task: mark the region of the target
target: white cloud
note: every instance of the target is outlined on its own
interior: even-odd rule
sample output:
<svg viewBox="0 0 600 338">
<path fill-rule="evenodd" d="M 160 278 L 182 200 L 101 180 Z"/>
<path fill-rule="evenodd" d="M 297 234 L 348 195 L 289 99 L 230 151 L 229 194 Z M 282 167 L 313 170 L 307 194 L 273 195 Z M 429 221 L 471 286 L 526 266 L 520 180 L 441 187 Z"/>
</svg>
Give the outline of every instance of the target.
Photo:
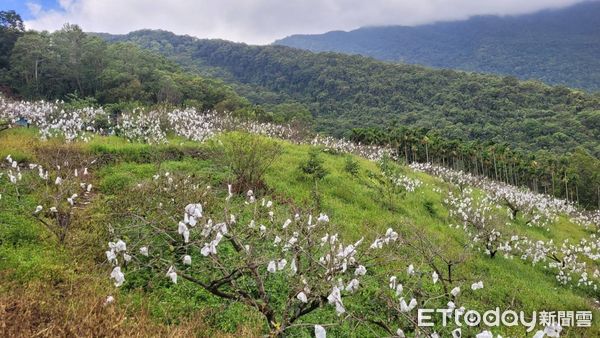
<svg viewBox="0 0 600 338">
<path fill-rule="evenodd" d="M 58 2 L 61 7 L 62 8 L 68 10 L 72 4 L 73 2 L 73 0 L 58 0 Z"/>
<path fill-rule="evenodd" d="M 28 9 L 32 14 L 32 15 L 37 16 L 41 13 L 42 9 L 41 5 L 40 5 L 36 3 L 27 2 L 26 5 Z"/>
<path fill-rule="evenodd" d="M 125 33 L 142 28 L 163 29 L 180 34 L 187 34 L 203 38 L 219 38 L 258 44 L 264 44 L 291 34 L 321 33 L 332 30 L 348 30 L 369 25 L 413 25 L 442 20 L 463 19 L 473 15 L 486 14 L 506 15 L 527 13 L 542 9 L 563 7 L 583 0 L 361 0 L 166 0 L 162 1 L 132 0 L 60 0 L 61 10 L 37 10 L 34 4 L 28 4 L 35 18 L 26 22 L 28 28 L 40 30 L 56 30 L 66 22 L 80 25 L 86 31 L 118 33 Z"/>
</svg>

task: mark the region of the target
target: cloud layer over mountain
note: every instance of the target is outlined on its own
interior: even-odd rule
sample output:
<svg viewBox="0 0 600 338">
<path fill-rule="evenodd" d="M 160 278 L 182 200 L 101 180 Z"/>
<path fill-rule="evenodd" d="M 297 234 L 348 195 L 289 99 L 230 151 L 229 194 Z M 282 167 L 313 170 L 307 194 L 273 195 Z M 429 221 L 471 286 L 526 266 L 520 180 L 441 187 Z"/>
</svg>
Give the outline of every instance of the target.
<svg viewBox="0 0 600 338">
<path fill-rule="evenodd" d="M 180 34 L 187 34 L 203 38 L 219 38 L 256 44 L 265 44 L 291 34 L 302 33 L 319 33 L 332 30 L 347 30 L 370 25 L 414 25 L 443 20 L 464 19 L 473 15 L 490 14 L 507 15 L 528 13 L 543 9 L 564 7 L 582 0 L 442 0 L 374 0 L 368 1 L 356 0 L 188 0 L 151 1 L 143 0 L 59 0 L 52 5 L 47 1 L 31 0 L 28 4 L 26 27 L 38 30 L 56 30 L 66 22 L 81 25 L 85 31 L 122 33 L 145 28 L 160 28 Z"/>
</svg>

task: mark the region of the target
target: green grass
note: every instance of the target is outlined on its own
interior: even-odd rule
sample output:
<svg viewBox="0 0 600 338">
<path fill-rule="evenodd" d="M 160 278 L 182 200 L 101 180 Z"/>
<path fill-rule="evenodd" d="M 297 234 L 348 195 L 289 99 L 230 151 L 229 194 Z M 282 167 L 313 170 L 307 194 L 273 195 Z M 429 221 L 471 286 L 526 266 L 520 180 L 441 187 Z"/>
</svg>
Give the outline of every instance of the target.
<svg viewBox="0 0 600 338">
<path fill-rule="evenodd" d="M 403 197 L 396 198 L 393 202 L 393 211 L 382 207 L 377 193 L 366 184 L 365 170 L 378 171 L 374 163 L 357 158 L 361 169 L 359 177 L 355 178 L 343 171 L 345 156 L 324 154 L 325 166 L 331 173 L 318 185 L 324 197 L 323 210 L 337 223 L 343 225 L 341 231 L 347 235 L 357 238 L 374 231 L 381 232 L 390 226 L 400 233 L 410 231 L 407 224 L 423 229 L 443 242 L 451 238 L 461 238 L 466 241 L 460 231 L 448 227 L 447 211 L 442 204 L 442 196 L 432 190 L 433 185 L 445 189 L 445 184 L 434 178 L 421 173 L 408 175 L 421 179 L 425 184 L 414 193 L 408 193 Z M 517 257 L 511 260 L 500 257 L 491 259 L 484 255 L 475 253 L 467 266 L 461 268 L 462 276 L 470 281 L 483 280 L 485 288 L 476 292 L 468 292 L 460 302 L 475 309 L 485 310 L 494 308 L 523 310 L 529 312 L 542 309 L 553 310 L 579 310 L 592 308 L 591 294 L 575 288 L 559 286 L 552 273 L 546 271 L 540 266 L 533 267 L 531 263 L 523 262 Z M 307 157 L 308 147 L 286 145 L 284 154 L 268 174 L 267 182 L 275 191 L 295 200 L 309 200 L 311 183 L 301 179 L 297 169 L 298 164 Z M 538 239 L 561 241 L 567 238 L 578 241 L 588 231 L 561 217 L 558 223 L 552 225 L 550 231 L 518 224 L 514 225 L 517 232 Z M 518 329 L 510 330 L 505 329 L 504 334 L 517 335 L 522 334 Z M 435 215 L 431 214 L 424 204 L 428 200 L 435 211 Z M 463 285 L 463 289 L 469 289 L 470 283 Z M 405 266 L 398 267 L 398 271 L 404 270 Z M 412 257 L 406 257 L 409 263 Z"/>
<path fill-rule="evenodd" d="M 358 175 L 354 176 L 344 171 L 346 155 L 322 154 L 325 168 L 330 172 L 317 186 L 322 198 L 322 208 L 312 213 L 324 212 L 329 215 L 342 235 L 352 239 L 379 234 L 390 226 L 403 235 L 410 236 L 415 229 L 420 229 L 434 241 L 448 246 L 447 250 L 461 251 L 456 241 L 468 241 L 460 230 L 448 228 L 448 211 L 442 203 L 443 196 L 432 189 L 436 187 L 445 191 L 451 187 L 436 178 L 402 168 L 408 176 L 420 179 L 424 184 L 413 193 L 383 196 L 379 184 L 369 177 L 369 173 L 380 173 L 375 163 L 356 157 L 360 168 Z M 458 267 L 457 273 L 463 279 L 460 303 L 472 309 L 484 310 L 496 308 L 530 311 L 539 310 L 572 310 L 595 309 L 595 326 L 589 330 L 570 332 L 574 336 L 580 335 L 595 336 L 600 335 L 599 314 L 593 301 L 596 294 L 576 288 L 561 286 L 557 283 L 553 274 L 518 258 L 510 259 L 499 257 L 491 259 L 480 253 L 472 251 L 468 262 Z M 100 196 L 96 206 L 89 208 L 90 218 L 104 223 L 108 214 L 101 201 L 124 192 L 128 187 L 150 178 L 159 171 L 181 172 L 197 177 L 219 189 L 225 190 L 229 171 L 212 158 L 208 146 L 180 140 L 164 145 L 153 146 L 128 142 L 115 136 L 94 138 L 89 144 L 81 144 L 82 148 L 105 159 L 96 173 Z M 45 230 L 23 211 L 35 208 L 34 195 L 27 196 L 19 202 L 7 192 L 10 188 L 1 178 L 0 192 L 4 195 L 0 202 L 0 270 L 5 271 L 0 278 L 10 278 L 25 282 L 37 279 L 51 280 L 65 278 L 74 271 L 69 268 L 69 254 L 58 247 Z M 153 309 L 151 313 L 158 322 L 173 323 L 197 310 L 204 312 L 215 331 L 235 332 L 240 325 L 251 325 L 260 321 L 255 313 L 240 305 L 223 302 L 187 283 L 181 283 L 175 286 L 165 283 L 158 283 L 144 293 L 137 290 L 125 291 L 128 301 L 140 308 L 144 301 Z M 298 165 L 308 157 L 309 146 L 300 146 L 282 142 L 283 152 L 265 176 L 267 187 L 276 200 L 291 201 L 298 205 L 313 205 L 312 191 L 313 183 L 299 172 Z M 0 155 L 4 157 L 10 153 L 16 160 L 35 160 L 35 149 L 53 144 L 37 141 L 33 130 L 16 129 L 0 135 Z M 516 231 L 532 238 L 559 242 L 567 238 L 577 241 L 589 232 L 562 218 L 551 226 L 551 232 L 526 226 L 519 220 L 513 226 Z M 348 308 L 368 306 L 369 297 L 380 285 L 368 284 L 358 300 L 347 304 Z M 408 264 L 418 259 L 408 250 L 404 250 L 401 265 L 381 267 L 391 274 L 404 270 Z M 348 325 L 331 329 L 331 335 L 369 336 L 370 332 L 356 330 Z M 306 318 L 306 322 L 325 321 L 334 317 L 330 311 L 320 310 Z M 519 336 L 524 333 L 518 328 L 503 328 L 491 330 L 509 336 Z M 469 288 L 470 282 L 483 280 L 485 288 L 472 293 Z M 101 253 L 107 239 L 99 238 L 91 252 Z M 302 336 L 307 335 L 307 330 L 299 330 L 292 333 Z M 99 260 L 97 270 L 107 269 Z"/>
<path fill-rule="evenodd" d="M 0 204 L 0 271 L 10 275 L 13 282 L 21 283 L 33 280 L 44 280 L 48 277 L 55 278 L 63 278 L 66 270 L 66 257 L 62 251 L 57 249 L 55 244 L 41 225 L 30 216 L 30 212 L 34 209 L 36 205 L 30 196 L 25 196 L 18 200 L 4 180 L 0 185 L 0 191 L 4 191 Z"/>
</svg>

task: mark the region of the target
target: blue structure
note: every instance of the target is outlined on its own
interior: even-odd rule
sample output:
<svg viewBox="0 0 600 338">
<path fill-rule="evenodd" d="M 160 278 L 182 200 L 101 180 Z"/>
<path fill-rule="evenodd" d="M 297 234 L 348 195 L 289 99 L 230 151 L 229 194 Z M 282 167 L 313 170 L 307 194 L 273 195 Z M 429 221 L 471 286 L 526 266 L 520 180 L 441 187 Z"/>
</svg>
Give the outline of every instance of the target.
<svg viewBox="0 0 600 338">
<path fill-rule="evenodd" d="M 16 125 L 20 126 L 29 127 L 29 123 L 28 120 L 22 117 L 20 119 L 16 121 Z"/>
</svg>

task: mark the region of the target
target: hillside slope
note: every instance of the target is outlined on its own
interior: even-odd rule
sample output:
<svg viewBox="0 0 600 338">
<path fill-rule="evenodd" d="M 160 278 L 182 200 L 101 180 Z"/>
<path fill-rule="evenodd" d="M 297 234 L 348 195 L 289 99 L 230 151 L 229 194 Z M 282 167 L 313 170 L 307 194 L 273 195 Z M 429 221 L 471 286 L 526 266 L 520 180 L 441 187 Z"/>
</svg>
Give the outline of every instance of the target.
<svg viewBox="0 0 600 338">
<path fill-rule="evenodd" d="M 598 157 L 600 153 L 600 130 L 598 126 L 600 103 L 600 95 L 594 96 L 562 87 L 551 87 L 535 82 L 520 82 L 513 78 L 425 68 L 411 65 L 393 65 L 364 57 L 330 53 L 314 53 L 282 46 L 251 46 L 219 40 L 202 40 L 187 36 L 178 36 L 168 32 L 146 30 L 119 36 L 102 35 L 109 41 L 129 41 L 161 53 L 184 66 L 188 70 L 216 76 L 254 92 L 250 97 L 245 91 L 237 90 L 256 103 L 283 100 L 292 100 L 306 105 L 315 116 L 317 130 L 340 136 L 346 134 L 354 127 L 402 126 L 432 130 L 452 140 L 478 140 L 509 144 L 514 148 L 530 150 L 545 149 L 565 153 L 581 145 Z"/>
<path fill-rule="evenodd" d="M 182 185 L 173 196 L 168 189 L 142 199 L 138 196 L 147 187 L 172 177 L 176 183 L 183 177 L 202 187 L 209 183 L 218 197 L 216 201 L 204 194 L 201 200 L 208 215 L 227 194 L 227 185 L 232 179 L 232 169 L 213 156 L 220 142 L 196 143 L 173 136 L 167 145 L 148 145 L 115 136 L 95 136 L 87 143 L 64 144 L 61 139 L 39 140 L 34 129 L 17 128 L 0 134 L 0 157 L 11 154 L 22 169 L 25 182 L 16 185 L 23 190 L 20 196 L 6 177 L 0 177 L 0 216 L 0 266 L 3 272 L 0 276 L 0 313 L 18 304 L 19 313 L 37 312 L 47 320 L 28 321 L 26 326 L 4 320 L 7 316 L 0 316 L 0 332 L 29 335 L 42 330 L 54 335 L 67 332 L 119 335 L 145 330 L 180 336 L 203 334 L 258 336 L 266 330 L 257 311 L 236 301 L 219 299 L 186 280 L 171 284 L 162 268 L 155 272 L 144 265 L 138 269 L 127 265 L 125 283 L 118 291 L 108 283 L 108 272 L 113 268 L 104 256 L 105 244 L 116 236 L 126 240 L 131 255 L 137 255 L 143 233 L 119 210 L 142 211 L 161 200 L 166 208 L 188 202 L 189 192 L 182 194 Z M 451 225 L 461 221 L 444 199 L 459 192 L 459 185 L 389 163 L 398 176 L 420 183 L 412 188 L 395 187 L 383 178 L 385 167 L 352 155 L 357 169 L 353 174 L 347 171 L 347 154 L 318 148 L 326 174 L 319 184 L 322 205 L 318 210 L 332 217 L 330 230 L 354 241 L 364 237 L 369 244 L 375 235 L 391 227 L 400 234 L 401 242 L 386 263 L 368 262 L 369 274 L 356 295 L 344 295 L 344 303 L 350 312 L 359 309 L 362 315 L 383 310 L 373 303 L 385 294 L 388 281 L 375 279 L 376 274 L 400 276 L 409 295 L 411 279 L 422 279 L 419 300 L 430 294 L 437 295 L 428 305 L 443 306 L 450 298 L 459 306 L 482 311 L 498 306 L 530 312 L 542 309 L 583 310 L 598 312 L 592 300 L 598 293 L 589 287 L 562 286 L 554 275 L 554 271 L 507 254 L 491 258 L 478 244 L 471 244 L 467 232 Z M 51 233 L 30 213 L 43 197 L 43 186 L 36 189 L 37 176 L 26 169 L 29 164 L 37 163 L 47 167 L 54 161 L 73 161 L 81 156 L 98 159 L 90 170 L 93 197 L 80 196 L 89 200 L 88 206 L 77 200 L 73 226 L 61 247 Z M 315 147 L 278 141 L 283 151 L 266 173 L 264 189 L 256 190 L 257 196 L 273 200 L 279 212 L 283 208 L 302 209 L 314 204 L 313 183 L 297 169 Z M 568 239 L 574 243 L 584 238 L 592 239 L 595 229 L 578 225 L 564 215 L 545 228 L 527 225 L 524 214 L 510 222 L 503 235 L 516 235 L 550 243 Z M 332 336 L 368 337 L 386 335 L 381 326 L 355 325 L 352 319 L 339 320 L 331 305 L 325 305 L 301 320 L 289 334 L 308 338 L 312 332 L 312 323 L 337 323 L 326 327 Z M 455 282 L 431 282 L 431 266 L 444 266 L 443 259 L 457 260 L 453 271 Z M 290 277 L 269 277 L 271 297 L 284 297 Z M 599 327 L 596 319 L 592 328 L 564 328 L 563 337 L 596 336 Z M 403 318 L 393 318 L 390 324 L 412 334 L 411 322 Z M 491 328 L 495 334 L 522 335 L 523 327 Z M 444 294 L 445 283 L 463 287 L 459 298 Z M 190 251 L 195 263 L 193 270 L 211 261 L 195 251 Z M 98 320 L 87 319 L 81 326 L 75 325 L 78 313 L 96 313 Z M 163 259 L 169 260 L 172 250 L 178 258 L 181 247 L 163 251 Z M 405 276 L 409 264 L 419 271 L 419 277 Z M 470 290 L 470 281 L 483 281 L 484 289 Z M 39 302 L 17 302 L 17 296 L 26 294 Z M 443 260 L 428 261 L 427 250 L 438 253 Z M 473 336 L 484 328 L 463 328 L 463 334 Z M 154 256 L 160 249 L 158 235 L 150 247 Z M 217 136 L 222 143 L 234 139 L 235 133 Z M 70 309 L 60 316 L 51 309 L 59 308 L 68 304 Z M 176 235 L 177 224 L 169 221 L 165 229 Z M 436 331 L 445 336 L 452 330 L 438 324 Z M 175 257 L 173 263 L 182 273 L 188 269 Z M 500 211 L 493 216 L 499 221 L 508 220 L 505 213 Z M 239 222 L 243 232 L 248 221 L 242 213 Z M 152 223 L 158 214 L 139 214 Z M 104 302 L 108 293 L 118 300 L 113 304 Z M 15 170 L 3 160 L 0 171 Z M 483 192 L 475 189 L 472 197 L 481 201 Z M 226 256 L 228 251 L 221 245 L 221 255 Z M 265 261 L 260 274 L 267 274 Z M 245 196 L 236 196 L 235 200 L 243 201 Z M 442 280 L 450 277 L 440 271 Z M 133 265 L 144 257 L 135 257 Z M 56 288 L 49 292 L 48 284 Z"/>
<path fill-rule="evenodd" d="M 0 134 L 0 336 L 21 336 L 43 331 L 53 336 L 63 333 L 121 335 L 140 329 L 189 336 L 199 332 L 214 334 L 307 336 L 321 323 L 332 336 L 372 337 L 420 333 L 449 335 L 456 328 L 436 321 L 435 328 L 416 328 L 417 307 L 484 311 L 495 308 L 521 310 L 530 315 L 542 309 L 580 311 L 595 315 L 591 328 L 564 325 L 563 336 L 596 336 L 600 271 L 600 212 L 580 209 L 574 203 L 430 163 L 405 165 L 393 161 L 398 155 L 393 148 L 361 145 L 337 139 L 300 135 L 292 128 L 189 109 L 123 111 L 116 123 L 104 109 L 90 107 L 78 109 L 38 102 L 5 102 L 1 111 L 11 125 Z M 506 335 L 522 334 L 523 327 L 491 327 L 492 331 Z M 486 327 L 462 328 L 463 335 L 474 336 Z M 32 123 L 30 127 L 18 126 L 23 117 Z M 73 115 L 81 116 L 77 124 L 67 123 Z M 100 121 L 107 129 L 95 129 Z"/>
<path fill-rule="evenodd" d="M 348 32 L 335 31 L 317 35 L 293 35 L 274 42 L 275 44 L 317 51 L 332 51 L 369 56 L 382 60 L 415 64 L 444 68 L 512 75 L 522 79 L 535 79 L 551 84 L 560 84 L 592 91 L 600 91 L 600 1 L 582 3 L 564 9 L 544 11 L 530 15 L 497 17 L 493 16 L 478 16 L 464 21 L 446 22 L 410 27 L 402 26 L 366 27 Z"/>
</svg>

